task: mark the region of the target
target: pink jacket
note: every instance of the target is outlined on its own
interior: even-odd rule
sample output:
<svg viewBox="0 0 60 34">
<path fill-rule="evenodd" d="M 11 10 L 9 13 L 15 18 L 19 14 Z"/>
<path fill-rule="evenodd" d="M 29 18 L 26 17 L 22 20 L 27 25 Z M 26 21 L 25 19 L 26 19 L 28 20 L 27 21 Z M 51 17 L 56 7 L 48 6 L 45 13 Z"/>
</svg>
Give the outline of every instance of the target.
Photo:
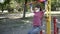
<svg viewBox="0 0 60 34">
<path fill-rule="evenodd" d="M 40 26 L 42 22 L 42 20 L 44 13 L 45 12 L 41 11 L 39 12 L 34 12 L 33 24 L 33 26 Z"/>
</svg>

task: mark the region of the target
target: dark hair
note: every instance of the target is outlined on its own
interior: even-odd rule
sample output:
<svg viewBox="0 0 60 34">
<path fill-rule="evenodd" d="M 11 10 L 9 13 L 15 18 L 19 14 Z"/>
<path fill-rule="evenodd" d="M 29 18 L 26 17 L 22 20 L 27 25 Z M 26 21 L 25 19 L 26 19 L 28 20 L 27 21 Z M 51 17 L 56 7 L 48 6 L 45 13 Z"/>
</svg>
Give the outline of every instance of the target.
<svg viewBox="0 0 60 34">
<path fill-rule="evenodd" d="M 40 5 L 36 5 L 35 7 L 40 8 L 40 11 L 42 11 L 42 9 Z"/>
</svg>

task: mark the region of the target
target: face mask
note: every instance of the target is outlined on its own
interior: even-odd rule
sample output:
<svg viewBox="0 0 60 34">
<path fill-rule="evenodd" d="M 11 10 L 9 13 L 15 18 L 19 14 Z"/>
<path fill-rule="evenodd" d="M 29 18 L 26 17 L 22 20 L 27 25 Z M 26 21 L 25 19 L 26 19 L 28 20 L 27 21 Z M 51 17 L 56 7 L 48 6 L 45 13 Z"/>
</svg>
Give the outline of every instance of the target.
<svg viewBox="0 0 60 34">
<path fill-rule="evenodd" d="M 34 11 L 38 12 L 41 11 L 39 10 L 41 9 L 38 9 Z"/>
</svg>

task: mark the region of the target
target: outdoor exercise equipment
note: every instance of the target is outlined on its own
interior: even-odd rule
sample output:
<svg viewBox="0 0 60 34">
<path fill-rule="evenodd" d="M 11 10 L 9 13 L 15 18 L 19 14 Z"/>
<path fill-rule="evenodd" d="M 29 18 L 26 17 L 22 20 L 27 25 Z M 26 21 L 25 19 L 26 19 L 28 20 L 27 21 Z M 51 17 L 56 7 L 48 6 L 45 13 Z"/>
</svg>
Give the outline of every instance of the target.
<svg viewBox="0 0 60 34">
<path fill-rule="evenodd" d="M 56 17 L 53 18 L 54 26 L 54 34 L 58 34 L 59 32 L 59 28 L 57 26 L 57 22 Z"/>
<path fill-rule="evenodd" d="M 46 17 L 46 34 L 51 34 L 51 0 L 47 0 L 46 2 L 45 0 L 45 11 L 47 12 L 46 15 L 47 19 Z M 54 34 L 55 34 L 59 33 L 55 31 L 59 31 L 58 30 L 56 26 L 56 21 L 54 16 Z M 38 1 L 42 2 L 44 1 L 40 0 Z M 40 31 L 40 34 L 42 34 L 42 31 Z"/>
<path fill-rule="evenodd" d="M 59 34 L 59 28 L 57 26 L 57 34 Z"/>
<path fill-rule="evenodd" d="M 51 0 L 47 0 L 45 3 L 45 9 L 47 13 L 46 16 L 47 16 L 46 27 L 46 34 L 51 34 Z"/>
<path fill-rule="evenodd" d="M 46 16 L 47 17 L 46 20 L 46 34 L 51 34 L 51 0 L 38 0 L 40 2 L 44 2 L 45 1 L 45 9 L 47 13 Z M 42 34 L 42 31 L 39 33 Z"/>
<path fill-rule="evenodd" d="M 56 17 L 53 18 L 54 26 L 54 34 L 57 34 L 57 23 L 56 25 L 57 21 L 56 23 Z"/>
</svg>

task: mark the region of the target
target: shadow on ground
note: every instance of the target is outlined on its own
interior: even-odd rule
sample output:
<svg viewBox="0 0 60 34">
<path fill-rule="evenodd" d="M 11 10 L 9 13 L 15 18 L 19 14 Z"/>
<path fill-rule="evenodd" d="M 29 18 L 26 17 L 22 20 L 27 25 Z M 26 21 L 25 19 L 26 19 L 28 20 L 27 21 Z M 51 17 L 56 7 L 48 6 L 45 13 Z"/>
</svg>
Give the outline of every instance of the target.
<svg viewBox="0 0 60 34">
<path fill-rule="evenodd" d="M 27 31 L 31 28 L 32 18 L 33 17 L 28 17 L 30 18 L 26 18 L 22 19 L 24 18 L 18 19 L 0 19 L 0 34 L 27 34 Z"/>
</svg>

